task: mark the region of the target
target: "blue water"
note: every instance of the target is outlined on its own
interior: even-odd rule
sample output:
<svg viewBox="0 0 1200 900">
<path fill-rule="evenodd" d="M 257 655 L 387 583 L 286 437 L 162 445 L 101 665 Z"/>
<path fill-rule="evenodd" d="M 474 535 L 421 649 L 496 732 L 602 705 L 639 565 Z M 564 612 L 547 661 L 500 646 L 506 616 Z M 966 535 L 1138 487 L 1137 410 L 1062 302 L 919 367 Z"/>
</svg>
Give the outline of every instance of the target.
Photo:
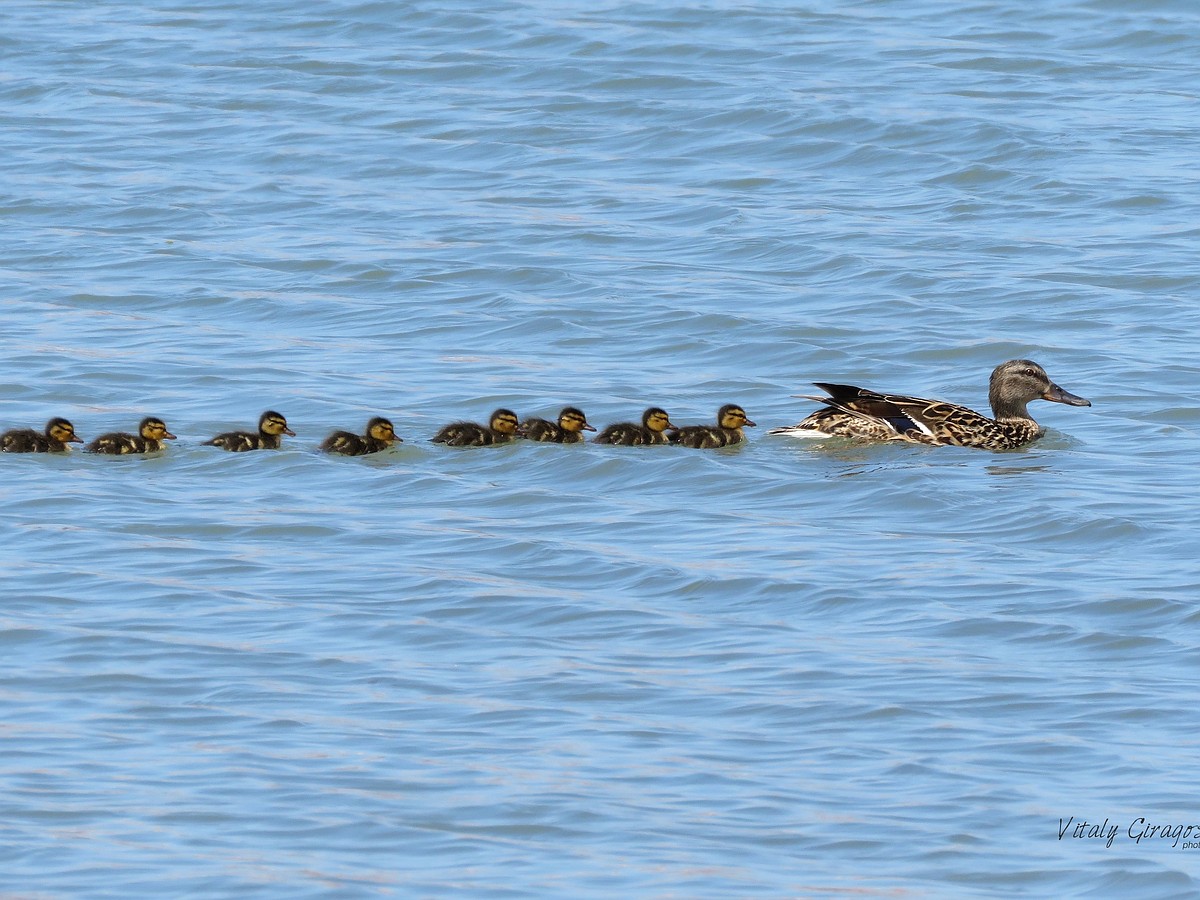
<svg viewBox="0 0 1200 900">
<path fill-rule="evenodd" d="M 64 414 L 87 439 L 158 414 L 180 438 L 156 459 L 5 455 L 0 461 L 0 661 L 0 894 L 24 898 L 1117 896 L 1190 897 L 1200 893 L 1200 842 L 1137 834 L 1200 824 L 1196 737 L 1198 438 L 1200 8 L 1181 2 L 941 3 L 588 4 L 197 0 L 143 4 L 11 0 L 0 15 L 0 203 L 1 427 L 30 427 Z M 807 415 L 812 381 L 845 382 L 985 407 L 987 373 L 1009 357 L 1032 357 L 1092 408 L 1034 404 L 1047 436 L 1020 452 L 805 442 L 763 433 Z M 503 407 L 549 418 L 569 402 L 600 427 L 662 404 L 678 425 L 704 422 L 733 400 L 758 423 L 746 445 L 721 451 L 528 444 L 460 451 L 428 443 L 438 426 Z M 314 451 L 326 433 L 388 414 L 406 443 L 377 457 L 333 460 Z M 226 454 L 200 444 L 215 432 L 251 426 L 267 407 L 282 411 L 297 434 L 278 452 Z M 1072 832 L 1083 821 L 1117 828 L 1112 841 Z"/>
</svg>

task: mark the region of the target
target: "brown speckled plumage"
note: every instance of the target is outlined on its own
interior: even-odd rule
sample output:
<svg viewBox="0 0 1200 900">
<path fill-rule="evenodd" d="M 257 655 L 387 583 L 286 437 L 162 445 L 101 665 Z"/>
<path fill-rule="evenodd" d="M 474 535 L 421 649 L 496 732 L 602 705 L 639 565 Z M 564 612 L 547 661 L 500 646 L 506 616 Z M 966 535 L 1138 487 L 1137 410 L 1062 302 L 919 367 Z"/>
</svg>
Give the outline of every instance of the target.
<svg viewBox="0 0 1200 900">
<path fill-rule="evenodd" d="M 842 436 L 869 441 L 897 440 L 936 445 L 951 445 L 996 450 L 1014 449 L 1037 439 L 1043 430 L 1028 413 L 1027 404 L 1036 398 L 1076 406 L 1091 406 L 1090 402 L 1066 391 L 1051 381 L 1041 366 L 1029 360 L 1010 360 L 996 367 L 990 378 L 989 399 L 994 416 L 989 417 L 963 406 L 901 395 L 883 394 L 849 385 L 817 383 L 829 398 L 811 398 L 827 404 L 794 426 L 774 429 L 769 433 L 802 436 L 813 433 Z"/>
</svg>

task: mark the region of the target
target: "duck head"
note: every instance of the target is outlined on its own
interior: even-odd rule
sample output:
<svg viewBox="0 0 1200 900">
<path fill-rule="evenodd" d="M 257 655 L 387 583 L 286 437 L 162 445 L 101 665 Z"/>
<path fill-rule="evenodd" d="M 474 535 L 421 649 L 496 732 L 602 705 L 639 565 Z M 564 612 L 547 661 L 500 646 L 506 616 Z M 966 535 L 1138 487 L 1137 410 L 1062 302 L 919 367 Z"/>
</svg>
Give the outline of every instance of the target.
<svg viewBox="0 0 1200 900">
<path fill-rule="evenodd" d="M 1018 359 L 1005 362 L 996 367 L 991 376 L 989 388 L 989 399 L 995 419 L 1016 418 L 1030 418 L 1027 411 L 1028 402 L 1039 399 L 1075 406 L 1091 406 L 1090 401 L 1067 391 L 1051 381 L 1042 366 L 1030 360 Z"/>
<path fill-rule="evenodd" d="M 739 429 L 743 427 L 756 427 L 756 423 L 748 419 L 744 409 L 735 404 L 727 404 L 718 411 L 717 421 L 719 426 L 726 429 Z"/>
<path fill-rule="evenodd" d="M 275 436 L 282 435 L 295 436 L 295 432 L 290 429 L 284 416 L 272 410 L 268 410 L 260 416 L 259 428 L 261 432 L 267 434 Z"/>
<path fill-rule="evenodd" d="M 588 423 L 584 414 L 580 409 L 573 407 L 566 407 L 560 413 L 558 420 L 559 427 L 568 432 L 576 433 L 582 431 L 596 431 L 596 428 Z"/>
<path fill-rule="evenodd" d="M 507 435 L 518 435 L 523 433 L 518 418 L 515 413 L 507 409 L 496 409 L 489 418 L 489 427 L 496 432 Z"/>
<path fill-rule="evenodd" d="M 368 422 L 365 433 L 371 438 L 390 444 L 392 443 L 403 442 L 401 438 L 395 434 L 393 423 L 387 419 L 382 417 L 374 417 Z"/>
<path fill-rule="evenodd" d="M 139 423 L 139 433 L 142 438 L 153 441 L 159 441 L 167 439 L 176 439 L 175 435 L 169 432 L 164 422 L 160 419 L 156 417 L 146 417 Z"/>
<path fill-rule="evenodd" d="M 678 430 L 678 427 L 672 424 L 666 411 L 660 408 L 653 407 L 646 410 L 643 415 L 642 420 L 643 427 L 655 432 L 661 432 L 669 430 L 673 431 Z"/>
</svg>

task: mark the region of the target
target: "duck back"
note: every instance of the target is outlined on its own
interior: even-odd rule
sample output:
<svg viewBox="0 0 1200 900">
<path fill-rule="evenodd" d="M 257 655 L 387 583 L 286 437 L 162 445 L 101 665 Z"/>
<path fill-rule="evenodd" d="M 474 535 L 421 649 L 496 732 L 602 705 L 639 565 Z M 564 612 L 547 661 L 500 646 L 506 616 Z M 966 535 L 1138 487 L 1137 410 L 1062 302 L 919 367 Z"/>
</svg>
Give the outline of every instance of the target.
<svg viewBox="0 0 1200 900">
<path fill-rule="evenodd" d="M 165 445 L 162 441 L 150 439 L 134 434 L 122 432 L 115 432 L 101 435 L 88 444 L 85 449 L 89 452 L 94 453 L 113 455 L 136 454 L 155 452 L 163 450 Z"/>
<path fill-rule="evenodd" d="M 653 430 L 636 423 L 627 422 L 611 424 L 604 429 L 593 439 L 595 443 L 611 445 L 632 446 L 663 444 L 668 443 L 668 438 L 664 432 Z"/>
<path fill-rule="evenodd" d="M 53 448 L 51 439 L 33 429 L 13 429 L 0 434 L 0 452 L 17 453 L 50 452 L 54 449 L 65 449 L 63 448 Z"/>
<path fill-rule="evenodd" d="M 496 443 L 497 435 L 487 427 L 473 422 L 457 422 L 443 427 L 431 441 L 453 447 L 484 446 Z"/>
<path fill-rule="evenodd" d="M 388 442 L 368 436 L 358 435 L 348 431 L 338 431 L 332 433 L 322 442 L 320 450 L 327 453 L 352 456 L 366 455 L 382 451 L 389 446 Z"/>
</svg>

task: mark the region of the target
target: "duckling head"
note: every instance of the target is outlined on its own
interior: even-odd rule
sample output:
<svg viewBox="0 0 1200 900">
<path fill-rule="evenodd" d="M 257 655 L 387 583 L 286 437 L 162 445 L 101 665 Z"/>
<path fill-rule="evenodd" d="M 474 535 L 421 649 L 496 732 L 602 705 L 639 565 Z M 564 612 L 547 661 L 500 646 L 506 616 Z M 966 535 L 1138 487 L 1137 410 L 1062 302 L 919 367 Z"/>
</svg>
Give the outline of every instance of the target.
<svg viewBox="0 0 1200 900">
<path fill-rule="evenodd" d="M 726 404 L 719 409 L 717 419 L 720 427 L 727 429 L 739 429 L 743 427 L 756 427 L 756 423 L 748 419 L 744 410 L 736 404 Z"/>
<path fill-rule="evenodd" d="M 285 434 L 291 436 L 295 436 L 295 432 L 288 427 L 285 417 L 277 412 L 269 410 L 260 416 L 259 428 L 261 432 L 271 435 L 278 435 Z"/>
<path fill-rule="evenodd" d="M 388 419 L 381 417 L 374 417 L 369 422 L 366 429 L 366 434 L 372 438 L 389 444 L 393 443 L 402 442 L 401 438 L 395 434 L 393 423 Z"/>
<path fill-rule="evenodd" d="M 49 420 L 45 429 L 45 434 L 53 440 L 64 443 L 74 442 L 83 443 L 82 439 L 76 435 L 74 427 L 70 421 L 60 417 L 56 417 Z"/>
<path fill-rule="evenodd" d="M 560 413 L 558 420 L 558 425 L 565 431 L 575 433 L 582 431 L 596 431 L 596 428 L 588 423 L 584 414 L 580 409 L 573 407 L 566 407 Z"/>
<path fill-rule="evenodd" d="M 669 430 L 678 430 L 678 428 L 671 423 L 667 412 L 660 408 L 652 407 L 645 411 L 642 419 L 643 427 L 655 432 L 661 432 Z"/>
<path fill-rule="evenodd" d="M 168 431 L 163 421 L 156 417 L 145 417 L 139 425 L 139 432 L 140 436 L 148 440 L 159 441 L 166 439 L 174 439 L 177 437 Z"/>
<path fill-rule="evenodd" d="M 498 409 L 491 414 L 489 421 L 489 427 L 496 432 L 507 435 L 516 435 L 520 433 L 519 420 L 515 413 L 507 409 Z"/>
</svg>

